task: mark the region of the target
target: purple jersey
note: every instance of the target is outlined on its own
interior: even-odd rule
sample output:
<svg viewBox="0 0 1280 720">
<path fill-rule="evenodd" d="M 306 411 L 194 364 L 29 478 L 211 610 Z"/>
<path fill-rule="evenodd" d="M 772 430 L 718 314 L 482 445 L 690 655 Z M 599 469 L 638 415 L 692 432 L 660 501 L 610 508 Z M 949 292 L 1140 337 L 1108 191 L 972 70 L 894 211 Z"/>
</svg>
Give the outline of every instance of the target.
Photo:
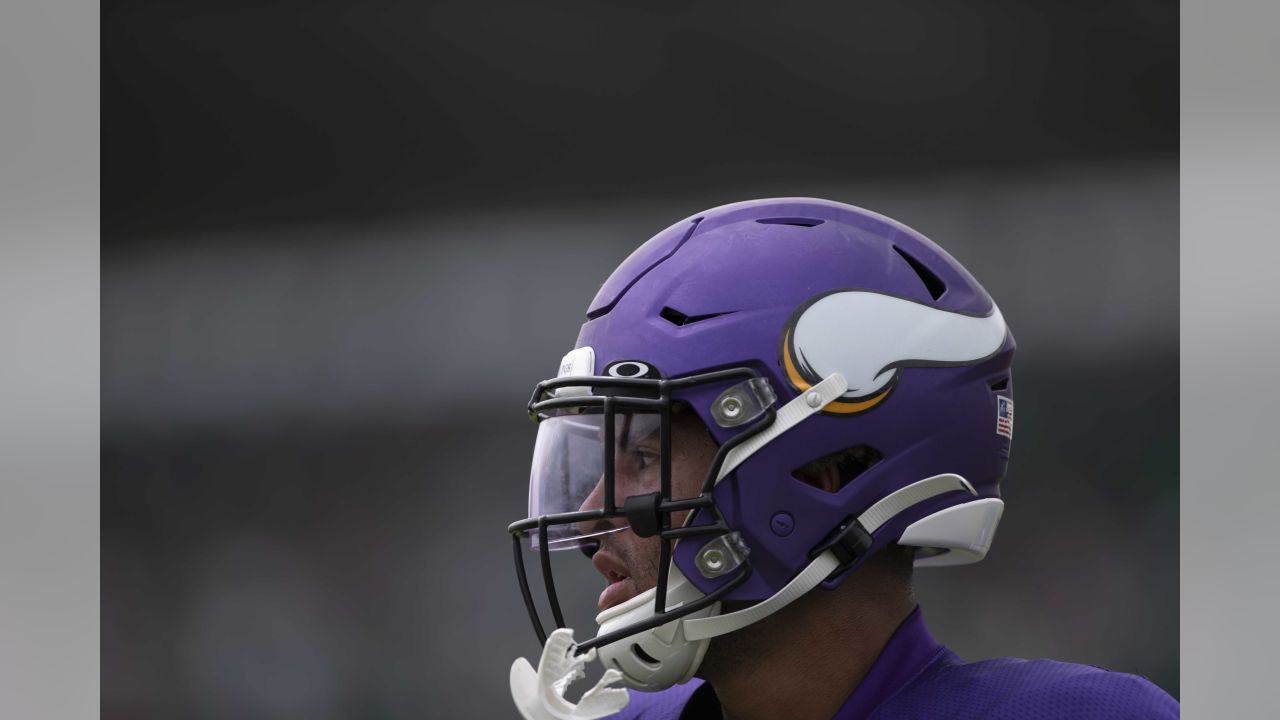
<svg viewBox="0 0 1280 720">
<path fill-rule="evenodd" d="M 997 659 L 966 663 L 930 635 L 918 607 L 898 628 L 862 682 L 836 713 L 833 720 L 901 720 L 944 717 L 955 720 L 1089 720 L 1162 720 L 1180 717 L 1178 702 L 1144 678 L 1089 666 L 1045 660 Z M 658 693 L 631 692 L 631 704 L 614 718 L 618 720 L 697 720 L 721 717 L 713 691 L 699 679 Z"/>
</svg>

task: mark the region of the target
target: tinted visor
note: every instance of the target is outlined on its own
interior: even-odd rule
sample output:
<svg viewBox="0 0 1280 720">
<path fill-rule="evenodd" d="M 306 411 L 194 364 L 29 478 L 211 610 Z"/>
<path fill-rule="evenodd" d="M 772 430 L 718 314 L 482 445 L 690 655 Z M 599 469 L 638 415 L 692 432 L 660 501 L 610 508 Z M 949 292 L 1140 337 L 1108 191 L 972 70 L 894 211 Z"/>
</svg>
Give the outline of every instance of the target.
<svg viewBox="0 0 1280 720">
<path fill-rule="evenodd" d="M 608 424 L 604 415 L 594 408 L 579 413 L 555 415 L 540 421 L 533 457 L 530 482 L 529 517 L 537 517 L 597 510 L 600 515 L 547 526 L 549 549 L 581 548 L 589 538 L 628 529 L 619 510 L 628 496 L 648 494 L 660 490 L 663 459 L 660 438 L 660 415 L 652 412 L 619 411 L 613 414 L 612 431 L 613 477 L 606 477 Z M 529 533 L 531 546 L 538 547 L 540 540 L 535 530 Z"/>
</svg>

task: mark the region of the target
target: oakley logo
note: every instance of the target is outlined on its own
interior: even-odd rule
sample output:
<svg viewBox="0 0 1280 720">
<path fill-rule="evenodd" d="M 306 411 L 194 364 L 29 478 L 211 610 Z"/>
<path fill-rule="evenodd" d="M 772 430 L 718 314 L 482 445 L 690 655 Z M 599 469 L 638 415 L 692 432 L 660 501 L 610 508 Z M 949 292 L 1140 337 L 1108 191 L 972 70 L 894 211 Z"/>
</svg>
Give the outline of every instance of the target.
<svg viewBox="0 0 1280 720">
<path fill-rule="evenodd" d="M 611 365 L 606 371 L 608 375 L 621 378 L 642 377 L 646 377 L 651 374 L 651 369 L 647 364 L 635 361 L 627 361 Z"/>
<path fill-rule="evenodd" d="M 621 378 L 637 378 L 654 379 L 662 377 L 657 369 L 646 363 L 633 360 L 613 362 L 605 368 L 605 374 L 612 377 Z"/>
<path fill-rule="evenodd" d="M 823 411 L 851 415 L 866 411 L 881 403 L 895 387 L 902 367 L 940 367 L 976 364 L 994 355 L 1004 343 L 1008 329 L 997 307 L 983 317 L 947 311 L 902 298 L 869 291 L 844 290 L 815 297 L 795 311 L 782 337 L 781 357 L 786 376 L 794 388 L 803 392 L 833 372 L 843 373 L 850 387 L 840 399 L 828 405 Z"/>
</svg>

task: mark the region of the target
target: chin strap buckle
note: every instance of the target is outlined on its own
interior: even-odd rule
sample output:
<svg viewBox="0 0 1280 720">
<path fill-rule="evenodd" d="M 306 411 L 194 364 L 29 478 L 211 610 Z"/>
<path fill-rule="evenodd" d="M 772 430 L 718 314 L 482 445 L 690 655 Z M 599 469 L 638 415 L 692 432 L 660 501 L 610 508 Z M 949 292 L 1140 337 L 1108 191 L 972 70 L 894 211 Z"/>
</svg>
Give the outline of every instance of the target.
<svg viewBox="0 0 1280 720">
<path fill-rule="evenodd" d="M 816 558 L 829 549 L 839 562 L 838 566 L 828 577 L 842 573 L 866 555 L 873 545 L 874 539 L 857 517 L 849 516 L 834 529 L 816 546 L 808 553 L 811 559 Z"/>
</svg>

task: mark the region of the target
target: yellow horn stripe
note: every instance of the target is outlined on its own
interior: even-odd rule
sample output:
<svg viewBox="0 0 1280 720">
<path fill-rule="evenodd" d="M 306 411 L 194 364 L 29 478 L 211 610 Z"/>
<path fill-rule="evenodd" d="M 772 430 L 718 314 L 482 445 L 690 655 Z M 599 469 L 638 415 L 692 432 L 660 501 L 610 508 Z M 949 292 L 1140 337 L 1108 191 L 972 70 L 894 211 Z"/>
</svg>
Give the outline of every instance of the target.
<svg viewBox="0 0 1280 720">
<path fill-rule="evenodd" d="M 892 384 L 874 396 L 865 400 L 855 401 L 845 401 L 839 400 L 831 402 L 823 408 L 824 412 L 843 414 L 852 414 L 870 410 L 886 398 L 892 388 Z M 784 369 L 791 383 L 802 393 L 813 387 L 800 374 L 792 357 L 793 349 L 790 339 L 790 330 L 784 336 L 784 348 L 783 357 Z"/>
<path fill-rule="evenodd" d="M 792 358 L 793 348 L 790 339 L 790 331 L 788 330 L 784 336 L 784 351 L 783 355 L 784 367 L 790 381 L 796 388 L 802 392 L 808 390 L 811 386 L 799 373 Z"/>
<path fill-rule="evenodd" d="M 878 394 L 865 400 L 851 402 L 838 400 L 830 403 L 823 408 L 824 412 L 838 413 L 843 414 L 851 414 L 861 412 L 869 409 L 879 404 L 888 395 L 890 388 L 887 388 Z"/>
</svg>

